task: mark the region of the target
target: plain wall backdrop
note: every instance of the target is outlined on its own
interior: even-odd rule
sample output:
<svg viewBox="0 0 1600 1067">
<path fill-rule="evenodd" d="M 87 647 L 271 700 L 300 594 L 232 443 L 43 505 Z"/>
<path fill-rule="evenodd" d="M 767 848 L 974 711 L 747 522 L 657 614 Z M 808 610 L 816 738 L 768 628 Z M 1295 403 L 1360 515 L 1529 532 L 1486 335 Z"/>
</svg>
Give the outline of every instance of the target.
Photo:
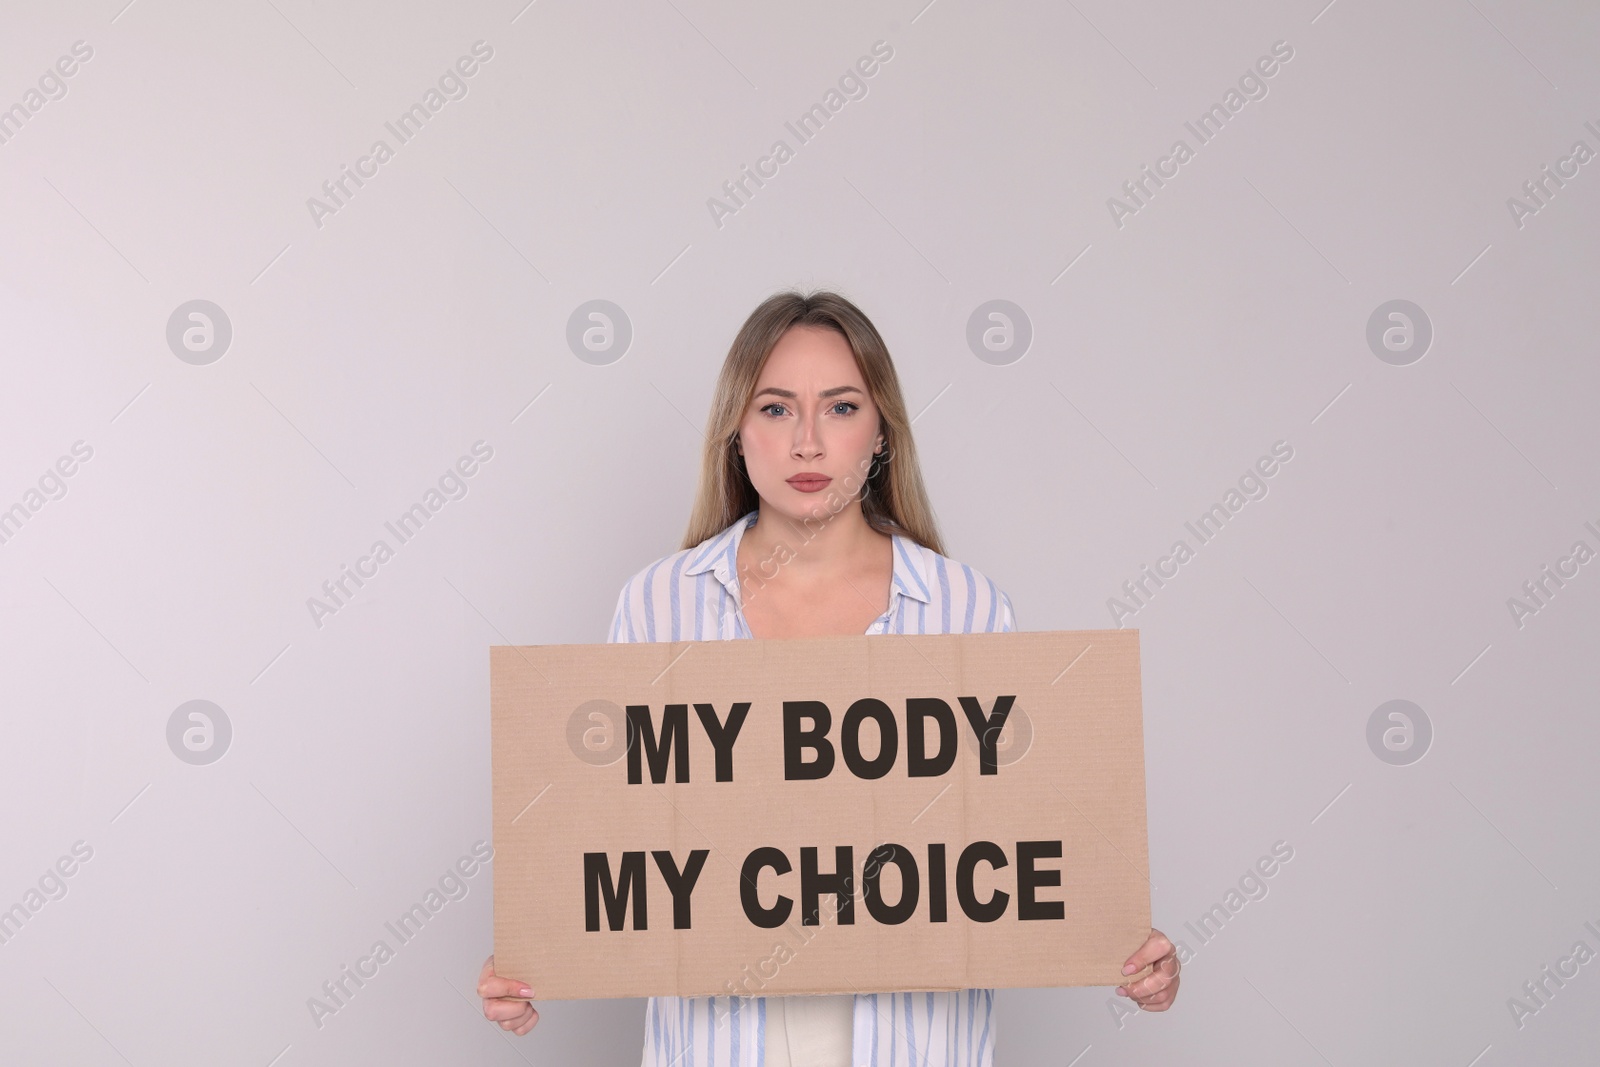
<svg viewBox="0 0 1600 1067">
<path fill-rule="evenodd" d="M 483 1019 L 473 984 L 490 944 L 492 870 L 471 858 L 490 831 L 488 645 L 602 642 L 621 584 L 683 536 L 714 376 L 741 321 L 778 288 L 836 287 L 871 315 L 895 355 L 948 550 L 1008 591 L 1022 629 L 1141 629 L 1154 921 L 1192 953 L 1172 1012 L 1121 1018 L 1108 988 L 1001 991 L 998 1064 L 1536 1064 L 1592 1060 L 1600 1002 L 1596 672 L 1600 602 L 1600 477 L 1595 466 L 1600 13 L 1590 4 L 1500 0 L 801 4 L 495 2 L 319 5 L 297 0 L 9 3 L 0 14 L 0 674 L 4 679 L 0 796 L 0 1059 L 12 1064 L 636 1063 L 642 1002 L 547 1003 L 532 1035 L 511 1038 Z M 310 1002 L 383 940 L 393 953 L 333 1012 Z M 433 889 L 442 904 L 404 944 L 386 928 Z M 1257 888 L 1249 871 L 1280 842 L 1294 854 Z M 429 518 L 403 543 L 386 526 L 420 503 Z M 1218 504 L 1220 533 L 1189 529 Z M 1250 478 L 1276 446 L 1293 457 Z"/>
</svg>

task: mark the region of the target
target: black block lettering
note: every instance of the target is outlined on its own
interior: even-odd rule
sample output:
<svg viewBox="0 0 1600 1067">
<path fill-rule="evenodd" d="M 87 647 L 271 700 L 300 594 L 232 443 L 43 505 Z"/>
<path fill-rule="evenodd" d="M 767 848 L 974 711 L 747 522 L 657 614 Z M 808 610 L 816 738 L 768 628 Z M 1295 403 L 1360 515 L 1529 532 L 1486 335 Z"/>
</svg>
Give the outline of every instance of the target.
<svg viewBox="0 0 1600 1067">
<path fill-rule="evenodd" d="M 910 698 L 907 702 L 907 749 L 909 777 L 934 777 L 947 773 L 953 765 L 957 754 L 957 725 L 954 713 L 946 701 L 936 698 Z M 939 748 L 937 753 L 929 758 L 926 752 L 926 722 L 931 718 L 938 724 Z"/>
<path fill-rule="evenodd" d="M 681 872 L 672 853 L 665 850 L 656 850 L 651 853 L 673 898 L 674 929 L 691 929 L 691 900 L 692 892 L 709 854 L 709 849 L 697 849 L 690 852 L 689 860 Z"/>
<path fill-rule="evenodd" d="M 1009 862 L 999 845 L 988 841 L 978 841 L 970 844 L 963 850 L 958 860 L 956 876 L 957 895 L 963 912 L 975 922 L 994 922 L 1003 915 L 1009 902 L 1009 894 L 997 889 L 988 901 L 980 903 L 975 896 L 974 874 L 977 863 L 986 861 L 996 870 L 1005 867 Z"/>
<path fill-rule="evenodd" d="M 865 907 L 874 920 L 887 925 L 898 925 L 908 920 L 915 911 L 920 897 L 919 875 L 915 860 L 909 849 L 895 843 L 886 843 L 872 850 L 866 861 L 863 882 L 863 896 Z M 892 863 L 898 867 L 902 886 L 899 902 L 893 905 L 884 904 L 880 882 L 883 864 Z"/>
<path fill-rule="evenodd" d="M 697 703 L 695 708 L 704 729 L 715 751 L 715 780 L 719 782 L 731 782 L 733 778 L 732 761 L 734 744 L 750 709 L 750 702 L 738 702 L 731 707 L 726 723 L 719 722 L 713 704 Z"/>
<path fill-rule="evenodd" d="M 818 849 L 814 847 L 801 847 L 802 926 L 819 926 L 819 896 L 825 893 L 835 896 L 837 920 L 840 925 L 853 925 L 854 884 L 853 871 L 853 849 L 849 846 L 835 846 L 835 870 L 829 874 L 821 874 L 818 870 Z"/>
<path fill-rule="evenodd" d="M 886 703 L 874 698 L 863 698 L 854 702 L 845 715 L 841 724 L 840 750 L 846 765 L 859 779 L 872 780 L 884 777 L 892 767 L 898 753 L 898 729 L 893 713 Z M 860 735 L 862 722 L 869 717 L 877 723 L 879 738 L 878 754 L 869 761 L 861 754 Z"/>
<path fill-rule="evenodd" d="M 1063 845 L 1060 840 L 1018 841 L 1016 847 L 1018 869 L 1017 880 L 1018 920 L 1064 919 L 1064 903 L 1060 901 L 1037 901 L 1035 891 L 1038 886 L 1060 886 L 1062 873 L 1059 869 L 1035 870 L 1034 861 L 1041 858 L 1061 858 Z"/>
<path fill-rule="evenodd" d="M 947 907 L 946 863 L 946 851 L 944 843 L 930 843 L 928 847 L 929 856 L 927 881 L 928 885 L 930 922 L 948 922 Z"/>
<path fill-rule="evenodd" d="M 762 869 L 768 866 L 780 875 L 789 873 L 792 869 L 789 861 L 782 851 L 773 847 L 760 847 L 753 850 L 744 861 L 741 872 L 740 891 L 743 910 L 751 923 L 760 928 L 771 929 L 781 926 L 787 921 L 793 906 L 793 899 L 780 894 L 772 908 L 765 908 L 760 904 L 757 880 Z"/>
<path fill-rule="evenodd" d="M 834 764 L 834 749 L 827 737 L 831 724 L 831 714 L 826 704 L 819 701 L 784 701 L 783 708 L 785 744 L 785 780 L 813 780 L 825 778 L 830 774 Z M 808 748 L 817 752 L 816 759 L 808 762 L 802 760 L 803 751 Z M 802 720 L 810 719 L 813 724 L 809 730 L 803 727 Z"/>
<path fill-rule="evenodd" d="M 610 931 L 622 930 L 626 916 L 630 892 L 634 895 L 633 930 L 647 929 L 646 903 L 645 852 L 623 852 L 617 884 L 613 884 L 608 855 L 603 852 L 585 852 L 584 857 L 586 921 L 586 931 L 595 932 L 600 930 L 599 910 L 603 896 Z"/>
<path fill-rule="evenodd" d="M 997 750 L 1000 736 L 1015 699 L 1015 695 L 1002 695 L 997 697 L 993 713 L 987 716 L 976 697 L 960 696 L 959 700 L 979 743 L 980 755 L 980 775 L 997 775 Z"/>
<path fill-rule="evenodd" d="M 642 784 L 642 757 L 648 757 L 652 782 L 659 784 L 666 780 L 669 755 L 674 757 L 676 782 L 683 783 L 689 782 L 689 752 L 687 740 L 687 704 L 670 704 L 665 706 L 661 736 L 657 737 L 648 705 L 627 705 L 626 710 L 626 728 L 628 751 L 628 784 Z"/>
</svg>

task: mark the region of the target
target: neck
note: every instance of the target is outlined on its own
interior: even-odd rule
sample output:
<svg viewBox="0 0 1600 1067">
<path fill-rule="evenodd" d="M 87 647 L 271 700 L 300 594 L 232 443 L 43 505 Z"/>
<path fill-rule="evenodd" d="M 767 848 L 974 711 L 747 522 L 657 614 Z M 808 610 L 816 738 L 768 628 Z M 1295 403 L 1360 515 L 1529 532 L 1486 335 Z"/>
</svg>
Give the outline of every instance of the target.
<svg viewBox="0 0 1600 1067">
<path fill-rule="evenodd" d="M 824 513 L 821 517 L 794 519 L 768 506 L 761 506 L 756 523 L 744 533 L 743 541 L 754 566 L 769 561 L 796 568 L 798 572 L 833 570 L 860 556 L 879 535 L 866 521 L 858 501 L 854 501 L 835 514 Z"/>
</svg>

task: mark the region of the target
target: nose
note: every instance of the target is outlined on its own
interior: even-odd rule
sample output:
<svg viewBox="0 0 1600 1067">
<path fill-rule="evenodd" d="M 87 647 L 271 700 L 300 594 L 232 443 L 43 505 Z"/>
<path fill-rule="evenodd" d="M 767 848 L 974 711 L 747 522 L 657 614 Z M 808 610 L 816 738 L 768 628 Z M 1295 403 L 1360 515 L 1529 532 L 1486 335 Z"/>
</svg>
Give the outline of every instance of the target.
<svg viewBox="0 0 1600 1067">
<path fill-rule="evenodd" d="M 815 413 L 810 417 L 803 417 L 796 420 L 796 435 L 791 453 L 797 458 L 809 461 L 821 455 L 823 451 L 815 422 Z"/>
</svg>

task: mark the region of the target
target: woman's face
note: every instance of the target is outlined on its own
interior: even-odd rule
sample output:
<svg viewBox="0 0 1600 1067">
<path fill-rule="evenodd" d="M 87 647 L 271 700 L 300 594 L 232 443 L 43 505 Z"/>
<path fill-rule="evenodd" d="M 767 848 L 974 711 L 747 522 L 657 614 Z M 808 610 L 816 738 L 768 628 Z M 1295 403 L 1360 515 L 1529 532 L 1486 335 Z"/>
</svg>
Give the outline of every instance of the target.
<svg viewBox="0 0 1600 1067">
<path fill-rule="evenodd" d="M 830 328 L 799 326 L 790 328 L 774 348 L 759 377 L 754 394 L 739 426 L 739 450 L 745 459 L 746 469 L 764 507 L 770 507 L 795 521 L 837 513 L 859 497 L 876 449 L 882 444 L 878 413 L 846 339 Z M 809 482 L 798 478 L 803 475 L 821 476 Z"/>
</svg>

